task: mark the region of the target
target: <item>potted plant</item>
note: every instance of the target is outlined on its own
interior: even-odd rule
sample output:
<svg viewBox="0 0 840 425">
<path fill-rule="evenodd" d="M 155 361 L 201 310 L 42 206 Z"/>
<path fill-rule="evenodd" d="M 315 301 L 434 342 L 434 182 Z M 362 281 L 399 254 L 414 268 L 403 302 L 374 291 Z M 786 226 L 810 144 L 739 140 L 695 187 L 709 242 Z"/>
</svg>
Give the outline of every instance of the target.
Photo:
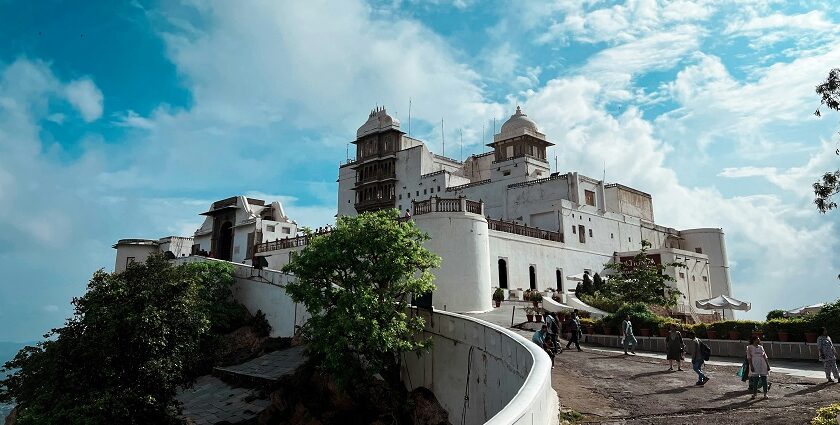
<svg viewBox="0 0 840 425">
<path fill-rule="evenodd" d="M 530 295 L 530 301 L 532 301 L 534 307 L 537 308 L 542 300 L 543 296 L 540 292 L 536 291 L 532 291 Z"/>
<path fill-rule="evenodd" d="M 739 340 L 740 338 L 740 334 L 737 328 L 733 327 L 728 333 L 728 336 L 730 340 Z"/>
<path fill-rule="evenodd" d="M 531 296 L 531 291 L 532 290 L 528 289 L 524 291 L 522 300 L 525 301 L 529 301 Z"/>
<path fill-rule="evenodd" d="M 650 337 L 651 335 L 651 329 L 647 328 L 640 328 L 639 331 L 640 332 L 640 336 L 645 337 Z"/>
<path fill-rule="evenodd" d="M 496 288 L 492 296 L 493 301 L 495 302 L 495 306 L 496 308 L 500 307 L 501 300 L 502 302 L 504 298 L 504 291 L 500 288 Z"/>
<path fill-rule="evenodd" d="M 817 337 L 817 333 L 812 331 L 810 332 L 805 332 L 804 334 L 806 342 L 807 343 L 816 343 Z"/>
<path fill-rule="evenodd" d="M 610 335 L 612 334 L 612 330 L 609 326 L 605 325 L 603 327 L 603 334 L 606 335 Z"/>
<path fill-rule="evenodd" d="M 525 307 L 526 317 L 528 322 L 533 322 L 534 316 L 534 312 L 533 308 L 529 307 Z"/>
<path fill-rule="evenodd" d="M 778 334 L 778 340 L 781 342 L 788 342 L 790 339 L 790 333 L 786 331 L 782 330 L 779 330 L 777 334 Z"/>
<path fill-rule="evenodd" d="M 542 310 L 538 308 L 535 308 L 535 321 L 538 323 L 542 322 Z"/>
<path fill-rule="evenodd" d="M 707 329 L 707 335 L 708 339 L 717 339 L 718 335 L 717 336 L 717 331 L 712 329 Z"/>
</svg>

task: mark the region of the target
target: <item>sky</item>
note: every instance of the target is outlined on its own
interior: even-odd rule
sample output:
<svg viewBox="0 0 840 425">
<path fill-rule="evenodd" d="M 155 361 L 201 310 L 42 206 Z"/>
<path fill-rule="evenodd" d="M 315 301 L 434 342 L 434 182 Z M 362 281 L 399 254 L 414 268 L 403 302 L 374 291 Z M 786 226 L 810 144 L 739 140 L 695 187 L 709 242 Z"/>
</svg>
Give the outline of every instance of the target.
<svg viewBox="0 0 840 425">
<path fill-rule="evenodd" d="M 574 171 L 635 187 L 653 195 L 656 223 L 675 228 L 723 227 L 725 234 L 735 297 L 751 301 L 754 310 L 738 317 L 760 319 L 772 308 L 788 309 L 840 297 L 839 212 L 821 214 L 814 208 L 811 185 L 823 172 L 839 168 L 840 114 L 824 110 L 821 119 L 812 114 L 820 104 L 814 89 L 840 61 L 840 9 L 831 1 L 516 1 L 394 1 L 220 2 L 0 1 L 0 147 L 0 340 L 33 341 L 72 314 L 71 298 L 82 295 L 94 270 L 113 268 L 116 239 L 190 235 L 202 223 L 199 214 L 213 201 L 241 193 L 282 201 L 292 219 L 316 227 L 332 221 L 336 205 L 338 164 L 346 159 L 348 145 L 372 108 L 383 105 L 406 126 L 411 99 L 412 136 L 424 139 L 435 153 L 443 154 L 439 122 L 443 119 L 450 158 L 483 152 L 495 122 L 498 127 L 519 104 L 555 145 L 549 153 L 560 172 Z"/>
</svg>

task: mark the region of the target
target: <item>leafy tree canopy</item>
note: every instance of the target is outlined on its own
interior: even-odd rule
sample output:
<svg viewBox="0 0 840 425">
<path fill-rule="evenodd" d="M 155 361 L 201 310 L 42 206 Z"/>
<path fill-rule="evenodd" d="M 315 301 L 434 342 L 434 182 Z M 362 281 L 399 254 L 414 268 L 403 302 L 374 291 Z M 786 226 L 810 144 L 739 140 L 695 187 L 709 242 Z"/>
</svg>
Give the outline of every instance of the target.
<svg viewBox="0 0 840 425">
<path fill-rule="evenodd" d="M 837 207 L 837 203 L 831 199 L 840 192 L 840 170 L 830 172 L 826 172 L 821 178 L 821 180 L 814 183 L 813 187 L 815 198 L 814 202 L 820 212 L 824 213 Z M 816 87 L 816 91 L 821 99 L 821 104 L 835 111 L 840 111 L 840 67 L 830 70 L 827 80 Z M 814 114 L 820 116 L 821 114 L 818 108 Z M 836 149 L 835 154 L 840 155 L 840 149 Z"/>
<path fill-rule="evenodd" d="M 668 284 L 676 280 L 671 276 L 665 273 L 668 267 L 686 267 L 681 263 L 658 264 L 648 256 L 647 251 L 651 244 L 643 239 L 641 250 L 628 262 L 607 263 L 604 268 L 614 272 L 603 284 L 604 292 L 608 297 L 630 303 L 643 303 L 671 307 L 676 306 L 676 301 L 681 292 Z"/>
<path fill-rule="evenodd" d="M 0 400 L 17 402 L 19 411 L 17 424 L 89 424 L 118 423 L 123 424 L 174 423 L 178 405 L 174 397 L 179 386 L 186 385 L 191 381 L 190 371 L 202 358 L 202 340 L 210 335 L 211 324 L 220 317 L 217 304 L 231 303 L 229 286 L 233 282 L 232 267 L 221 263 L 204 263 L 174 266 L 162 256 L 151 256 L 147 262 L 130 264 L 124 272 L 110 274 L 98 270 L 91 279 L 85 295 L 73 300 L 75 312 L 62 327 L 52 330 L 38 346 L 24 348 L 4 367 L 15 372 L 0 382 Z"/>
<path fill-rule="evenodd" d="M 406 308 L 408 298 L 432 291 L 434 287 L 430 269 L 440 266 L 440 258 L 422 246 L 429 237 L 410 221 L 397 221 L 399 214 L 396 210 L 385 210 L 352 217 L 339 217 L 335 230 L 325 235 L 315 236 L 307 229 L 303 231 L 311 237 L 311 243 L 283 269 L 296 275 L 296 281 L 287 285 L 287 291 L 296 302 L 302 302 L 312 316 L 303 329 L 310 351 L 315 353 L 321 367 L 333 375 L 340 385 L 347 386 L 357 379 L 366 379 L 380 373 L 393 386 L 399 385 L 399 353 L 426 349 L 430 342 L 417 337 L 424 326 L 422 318 L 410 315 Z"/>
</svg>

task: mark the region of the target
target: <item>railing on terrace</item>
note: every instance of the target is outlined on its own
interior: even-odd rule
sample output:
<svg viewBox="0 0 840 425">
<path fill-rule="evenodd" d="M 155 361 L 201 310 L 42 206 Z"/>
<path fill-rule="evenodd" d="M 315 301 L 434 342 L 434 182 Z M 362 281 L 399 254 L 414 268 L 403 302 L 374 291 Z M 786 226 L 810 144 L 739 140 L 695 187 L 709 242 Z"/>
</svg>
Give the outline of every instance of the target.
<svg viewBox="0 0 840 425">
<path fill-rule="evenodd" d="M 453 198 L 444 198 L 434 197 L 429 199 L 420 201 L 413 201 L 413 207 L 414 215 L 420 215 L 435 212 L 467 212 L 475 214 L 483 215 L 483 202 L 470 200 L 463 197 Z"/>
<path fill-rule="evenodd" d="M 487 179 L 483 180 L 460 185 L 456 186 L 447 187 L 446 190 L 447 192 L 460 190 L 480 185 L 486 184 L 491 182 L 491 179 Z"/>
<path fill-rule="evenodd" d="M 495 164 L 504 162 L 524 157 L 526 157 L 545 162 L 548 162 L 547 159 L 528 154 L 519 154 L 512 156 L 508 157 L 498 160 L 494 160 L 491 164 Z"/>
<path fill-rule="evenodd" d="M 487 218 L 489 229 L 509 233 L 552 241 L 564 243 L 564 233 L 549 231 L 521 224 L 511 221 L 498 220 Z"/>
<path fill-rule="evenodd" d="M 437 171 L 425 174 L 423 174 L 419 177 L 422 179 L 428 178 L 437 175 L 442 174 L 446 172 L 446 170 L 439 170 Z"/>
<path fill-rule="evenodd" d="M 511 184 L 506 187 L 510 188 L 523 187 L 538 184 L 544 183 L 550 181 L 563 179 L 567 179 L 567 174 L 558 174 L 556 175 L 552 175 L 548 177 L 529 181 Z"/>
<path fill-rule="evenodd" d="M 310 243 L 311 236 L 303 235 L 261 243 L 256 245 L 255 253 L 259 253 L 306 246 Z M 329 230 L 313 234 L 312 236 L 317 236 L 329 234 Z"/>
</svg>

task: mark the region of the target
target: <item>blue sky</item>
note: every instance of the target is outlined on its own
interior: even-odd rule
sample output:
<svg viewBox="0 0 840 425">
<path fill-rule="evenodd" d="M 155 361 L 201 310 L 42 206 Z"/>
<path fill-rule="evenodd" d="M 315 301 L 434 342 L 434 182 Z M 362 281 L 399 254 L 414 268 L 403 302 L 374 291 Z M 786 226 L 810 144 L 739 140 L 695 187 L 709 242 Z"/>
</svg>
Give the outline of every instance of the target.
<svg viewBox="0 0 840 425">
<path fill-rule="evenodd" d="M 446 120 L 448 156 L 460 156 L 454 142 L 463 130 L 465 155 L 483 151 L 482 126 L 489 139 L 494 117 L 500 124 L 519 103 L 556 145 L 559 168 L 627 184 L 653 194 L 657 223 L 677 228 L 724 227 L 736 297 L 753 301 L 754 311 L 744 317 L 759 318 L 770 308 L 790 308 L 839 297 L 838 212 L 820 216 L 813 207 L 810 185 L 823 172 L 840 166 L 832 152 L 838 145 L 839 114 L 811 115 L 819 103 L 813 89 L 840 60 L 840 10 L 832 2 L 706 1 L 549 2 L 545 1 L 492 2 L 456 1 L 227 2 L 31 2 L 0 0 L 0 167 L 0 340 L 33 341 L 71 314 L 70 299 L 81 294 L 93 270 L 113 267 L 113 242 L 120 238 L 191 234 L 200 223 L 199 213 L 211 201 L 244 192 L 283 200 L 292 218 L 314 227 L 330 221 L 335 210 L 337 167 L 356 131 L 374 105 L 384 105 L 405 123 L 412 98 L 412 132 L 441 154 L 438 121 Z"/>
</svg>

